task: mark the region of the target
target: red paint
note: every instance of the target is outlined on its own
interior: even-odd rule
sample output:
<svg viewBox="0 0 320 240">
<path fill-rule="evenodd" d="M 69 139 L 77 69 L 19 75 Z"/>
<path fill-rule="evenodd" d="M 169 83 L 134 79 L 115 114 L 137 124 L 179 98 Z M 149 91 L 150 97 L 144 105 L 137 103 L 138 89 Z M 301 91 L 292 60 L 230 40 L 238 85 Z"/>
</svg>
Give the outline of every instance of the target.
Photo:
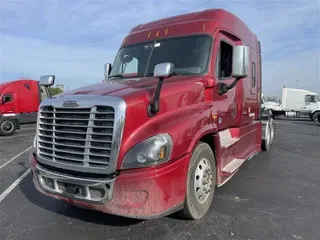
<svg viewBox="0 0 320 240">
<path fill-rule="evenodd" d="M 36 161 L 32 153 L 29 160 L 33 175 L 33 180 L 37 189 L 44 194 L 53 197 L 64 200 L 72 204 L 78 205 L 82 207 L 96 210 L 117 215 L 142 218 L 150 218 L 155 215 L 159 215 L 167 210 L 179 205 L 183 202 L 186 191 L 185 185 L 190 155 L 187 155 L 170 163 L 155 167 L 136 170 L 129 170 L 121 172 L 116 181 L 112 200 L 105 205 L 96 205 L 84 203 L 74 200 L 58 196 L 55 196 L 42 190 L 39 186 L 38 180 L 35 173 Z M 170 181 L 170 179 L 174 179 L 174 181 Z"/>
<path fill-rule="evenodd" d="M 147 114 L 147 108 L 153 95 L 158 79 L 151 78 L 129 81 L 102 82 L 71 91 L 60 96 L 81 94 L 106 95 L 121 97 L 125 100 L 127 108 L 125 125 L 117 165 L 120 174 L 116 180 L 113 200 L 105 205 L 95 205 L 72 200 L 46 193 L 37 186 L 38 190 L 46 194 L 80 206 L 118 215 L 134 217 L 148 217 L 162 213 L 184 202 L 186 190 L 186 180 L 188 167 L 192 152 L 196 144 L 205 136 L 214 150 L 217 164 L 217 182 L 220 186 L 232 176 L 222 172 L 223 167 L 235 158 L 247 159 L 261 150 L 261 123 L 257 120 L 260 109 L 260 99 L 259 94 L 261 86 L 258 57 L 259 53 L 257 38 L 245 25 L 242 21 L 232 14 L 223 10 L 208 10 L 200 12 L 187 14 L 148 23 L 134 27 L 124 41 L 122 46 L 163 38 L 202 33 L 211 35 L 214 40 L 207 73 L 201 76 L 173 76 L 164 80 L 160 98 L 160 110 L 156 116 L 149 118 Z M 248 77 L 239 81 L 235 87 L 224 95 L 219 95 L 217 84 L 221 82 L 231 84 L 235 79 L 220 80 L 216 75 L 216 61 L 221 39 L 233 45 L 243 44 L 250 47 L 251 61 L 256 62 L 256 86 L 252 88 L 251 79 L 251 65 Z M 121 170 L 122 162 L 125 155 L 133 146 L 145 139 L 158 133 L 168 133 L 172 136 L 174 144 L 171 159 L 168 163 L 159 166 L 142 169 L 126 170 Z M 232 138 L 239 138 L 238 142 L 226 148 L 221 147 L 218 132 L 224 129 L 230 129 Z M 35 163 L 33 159 L 31 165 L 34 171 Z M 249 117 L 249 110 L 256 115 Z"/>
<path fill-rule="evenodd" d="M 0 104 L 0 115 L 9 113 L 20 114 L 25 114 L 37 112 L 40 102 L 39 82 L 34 80 L 18 80 L 2 83 L 0 83 L 0 100 L 5 95 L 12 95 L 12 101 Z"/>
</svg>

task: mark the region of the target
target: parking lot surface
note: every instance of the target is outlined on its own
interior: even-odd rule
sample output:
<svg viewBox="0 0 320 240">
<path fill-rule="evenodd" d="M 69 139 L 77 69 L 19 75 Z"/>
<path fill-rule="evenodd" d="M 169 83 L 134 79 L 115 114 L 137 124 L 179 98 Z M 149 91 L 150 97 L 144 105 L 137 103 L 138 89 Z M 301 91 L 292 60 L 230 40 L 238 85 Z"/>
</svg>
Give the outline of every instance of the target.
<svg viewBox="0 0 320 240">
<path fill-rule="evenodd" d="M 57 240 L 82 240 L 87 239 L 96 240 L 139 239 L 211 239 L 246 239 L 271 240 L 286 239 L 313 240 L 320 239 L 320 128 L 309 121 L 293 120 L 276 120 L 276 138 L 271 150 L 267 152 L 263 152 L 246 162 L 231 180 L 225 185 L 217 190 L 211 210 L 204 218 L 198 221 L 186 221 L 178 219 L 175 215 L 156 220 L 134 220 L 82 209 L 68 205 L 63 202 L 42 195 L 36 191 L 32 183 L 31 175 L 28 171 L 28 156 L 35 132 L 35 125 L 24 125 L 21 131 L 11 137 L 0 137 L 0 195 L 5 197 L 0 202 L 0 239 L 5 240 L 36 239 Z"/>
</svg>

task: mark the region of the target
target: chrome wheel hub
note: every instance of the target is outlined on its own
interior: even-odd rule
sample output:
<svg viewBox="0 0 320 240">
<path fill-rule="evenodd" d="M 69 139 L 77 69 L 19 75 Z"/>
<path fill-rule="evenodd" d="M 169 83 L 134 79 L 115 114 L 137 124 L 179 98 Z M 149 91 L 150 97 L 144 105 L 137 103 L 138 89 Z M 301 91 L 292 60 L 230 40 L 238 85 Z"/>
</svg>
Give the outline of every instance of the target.
<svg viewBox="0 0 320 240">
<path fill-rule="evenodd" d="M 196 169 L 194 183 L 194 189 L 196 198 L 199 203 L 203 203 L 206 201 L 212 190 L 213 176 L 211 164 L 209 160 L 205 158 L 203 158 L 198 164 Z"/>
<path fill-rule="evenodd" d="M 12 122 L 8 121 L 4 121 L 1 125 L 1 129 L 2 131 L 7 133 L 11 132 L 14 127 Z"/>
<path fill-rule="evenodd" d="M 265 140 L 268 146 L 269 142 L 270 144 L 271 130 L 271 126 L 270 122 L 268 122 L 266 127 Z"/>
<path fill-rule="evenodd" d="M 270 125 L 270 142 L 272 145 L 274 138 L 274 125 L 273 120 L 271 120 Z"/>
</svg>

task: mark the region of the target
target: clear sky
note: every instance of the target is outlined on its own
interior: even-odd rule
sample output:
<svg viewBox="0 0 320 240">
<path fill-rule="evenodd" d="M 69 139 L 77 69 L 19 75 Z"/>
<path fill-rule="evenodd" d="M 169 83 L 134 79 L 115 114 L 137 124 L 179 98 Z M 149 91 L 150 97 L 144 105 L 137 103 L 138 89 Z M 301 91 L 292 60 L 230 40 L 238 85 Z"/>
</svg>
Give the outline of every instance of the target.
<svg viewBox="0 0 320 240">
<path fill-rule="evenodd" d="M 299 79 L 299 87 L 320 93 L 320 0 L 302 0 L 298 1 L 290 0 L 244 0 L 240 1 L 220 0 L 186 0 L 182 1 L 174 0 L 94 0 L 87 1 L 73 0 L 0 0 L 0 82 L 25 77 L 37 79 L 43 74 L 56 74 L 57 83 L 65 84 L 70 89 L 101 81 L 103 77 L 103 66 L 105 62 L 112 62 L 115 55 L 123 39 L 133 26 L 160 18 L 210 8 L 223 8 L 232 12 L 241 18 L 256 33 L 262 44 L 263 60 L 263 90 L 266 95 L 279 95 L 283 85 L 296 87 Z"/>
</svg>

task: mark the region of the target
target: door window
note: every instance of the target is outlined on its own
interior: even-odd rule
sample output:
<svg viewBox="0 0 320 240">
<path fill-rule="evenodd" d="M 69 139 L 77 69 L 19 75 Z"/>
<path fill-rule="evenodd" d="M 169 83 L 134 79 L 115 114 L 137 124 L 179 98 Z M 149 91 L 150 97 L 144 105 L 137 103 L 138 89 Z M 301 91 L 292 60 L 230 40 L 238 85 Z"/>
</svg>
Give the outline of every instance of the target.
<svg viewBox="0 0 320 240">
<path fill-rule="evenodd" d="M 217 60 L 217 75 L 219 79 L 226 79 L 231 77 L 232 73 L 232 59 L 233 49 L 232 45 L 229 44 L 221 40 L 219 52 Z"/>
<path fill-rule="evenodd" d="M 3 99 L 5 103 L 10 102 L 12 102 L 12 94 L 5 94 L 3 97 Z"/>
<path fill-rule="evenodd" d="M 305 102 L 307 103 L 316 102 L 315 96 L 313 95 L 306 95 L 305 98 Z"/>
</svg>

